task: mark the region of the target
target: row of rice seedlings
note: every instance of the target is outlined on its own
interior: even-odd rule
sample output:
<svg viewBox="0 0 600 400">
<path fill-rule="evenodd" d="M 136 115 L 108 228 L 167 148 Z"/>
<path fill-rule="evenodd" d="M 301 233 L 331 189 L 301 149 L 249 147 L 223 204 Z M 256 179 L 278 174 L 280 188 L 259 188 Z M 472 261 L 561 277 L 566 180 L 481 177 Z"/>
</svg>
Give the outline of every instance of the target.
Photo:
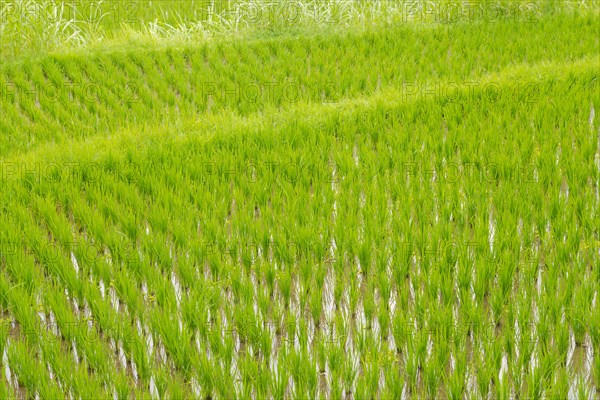
<svg viewBox="0 0 600 400">
<path fill-rule="evenodd" d="M 92 120 L 97 127 L 101 126 L 100 116 L 104 117 L 108 115 L 100 108 L 93 108 L 89 103 L 93 93 L 89 88 L 94 81 L 90 80 L 85 63 L 78 63 L 65 58 L 47 58 L 39 62 L 43 67 L 44 72 L 51 80 L 53 85 L 56 89 L 56 96 L 48 96 L 47 91 L 47 86 L 38 86 L 35 94 L 39 100 L 42 108 L 51 107 L 59 108 L 68 115 L 61 116 L 59 120 L 62 127 L 77 135 L 85 135 L 89 128 L 85 126 Z M 75 115 L 69 112 L 71 107 L 76 108 L 79 112 Z"/>
<path fill-rule="evenodd" d="M 102 72 L 98 70 L 98 62 L 91 61 L 87 59 L 76 60 L 70 57 L 55 57 L 51 59 L 63 75 L 61 86 L 64 92 L 63 99 L 68 105 L 68 109 L 76 108 L 80 111 L 77 116 L 73 116 L 72 119 L 80 119 L 81 121 L 79 130 L 82 131 L 81 135 L 84 136 L 88 132 L 84 129 L 92 122 L 97 130 L 103 127 L 111 126 L 109 121 L 115 115 L 110 112 L 112 104 L 117 104 L 118 98 L 110 93 L 110 88 L 99 82 L 110 82 Z"/>
<path fill-rule="evenodd" d="M 46 88 L 46 95 L 52 98 L 58 98 L 58 96 L 46 79 L 44 72 L 39 64 L 34 64 L 27 70 L 27 74 L 35 91 L 35 88 Z M 52 121 L 52 125 L 46 127 L 49 131 L 53 131 L 58 126 L 60 126 L 61 119 L 64 119 L 66 110 L 55 103 L 41 105 L 40 101 L 40 107 L 49 114 L 48 121 Z M 39 100 L 35 99 L 38 103 Z"/>
<path fill-rule="evenodd" d="M 44 120 L 34 100 L 29 98 L 18 103 L 18 109 L 23 119 L 26 120 L 31 128 L 37 127 L 32 130 L 32 134 L 39 134 L 42 138 L 44 133 L 40 131 L 38 123 L 43 123 Z M 11 71 L 9 75 L 7 75 L 8 79 L 12 82 L 15 88 L 24 93 L 29 93 L 32 89 L 29 82 L 23 75 L 23 71 Z"/>
<path fill-rule="evenodd" d="M 573 17 L 555 16 L 534 25 L 510 23 L 496 24 L 483 28 L 475 26 L 440 28 L 423 31 L 402 27 L 382 31 L 251 42 L 247 44 L 223 43 L 190 47 L 182 50 L 150 50 L 147 56 L 124 55 L 119 52 L 90 56 L 86 54 L 56 55 L 40 60 L 28 60 L 4 67 L 7 87 L 1 88 L 6 94 L 0 101 L 8 111 L 15 106 L 24 114 L 16 120 L 11 119 L 10 141 L 24 141 L 14 132 L 31 132 L 27 143 L 56 140 L 59 132 L 70 126 L 76 128 L 78 137 L 118 128 L 127 123 L 159 122 L 153 110 L 173 107 L 173 101 L 180 110 L 169 118 L 188 117 L 208 108 L 233 110 L 245 114 L 274 106 L 292 106 L 305 103 L 338 101 L 390 87 L 400 90 L 407 100 L 419 100 L 432 91 L 443 95 L 454 81 L 480 82 L 480 74 L 513 64 L 518 60 L 530 62 L 583 57 L 595 48 L 595 18 L 582 16 Z M 507 44 L 501 47 L 511 51 L 479 50 L 490 35 Z M 562 35 L 552 49 L 547 46 L 524 46 L 532 41 L 541 43 L 550 34 Z M 341 69 L 331 59 L 349 59 L 347 48 L 352 47 L 352 68 Z M 180 67 L 170 74 L 169 59 L 181 59 Z M 448 47 L 471 49 L 457 54 L 447 55 Z M 297 57 L 309 58 L 308 66 L 290 62 Z M 236 58 L 246 60 L 248 71 L 240 71 Z M 446 77 L 450 83 L 436 87 L 435 80 Z M 53 85 L 44 82 L 43 74 L 52 75 Z M 181 99 L 174 98 L 173 87 L 178 87 Z M 181 67 L 183 62 L 190 63 L 191 73 Z M 449 63 L 441 65 L 436 60 L 449 57 Z M 503 90 L 497 96 L 506 97 L 508 92 Z M 371 59 L 378 59 L 377 67 L 373 67 Z M 15 146 L 8 145 L 1 147 L 7 151 Z M 399 36 L 407 38 L 402 41 L 393 40 Z M 476 66 L 469 60 L 478 59 Z M 398 66 L 398 58 L 405 60 Z"/>
<path fill-rule="evenodd" d="M 110 58 L 93 57 L 85 59 L 83 68 L 88 78 L 88 88 L 85 99 L 83 99 L 91 110 L 93 115 L 100 120 L 103 120 L 102 115 L 94 110 L 105 108 L 107 115 L 111 115 L 109 119 L 116 121 L 121 121 L 124 114 L 124 106 L 132 107 L 137 113 L 139 110 L 134 103 L 123 93 L 127 88 L 128 83 L 123 75 L 123 71 L 112 63 Z M 115 111 L 119 111 L 118 115 L 114 115 Z M 112 110 L 113 114 L 109 114 Z"/>
<path fill-rule="evenodd" d="M 141 77 L 140 70 L 136 68 L 135 64 L 124 57 L 112 57 L 107 60 L 109 69 L 119 73 L 118 83 L 116 81 L 115 89 L 123 91 L 118 96 L 122 105 L 127 104 L 122 101 L 130 98 L 129 103 L 134 103 L 131 107 L 141 110 L 156 112 L 164 102 L 148 84 L 146 79 L 142 80 L 138 79 Z"/>
</svg>

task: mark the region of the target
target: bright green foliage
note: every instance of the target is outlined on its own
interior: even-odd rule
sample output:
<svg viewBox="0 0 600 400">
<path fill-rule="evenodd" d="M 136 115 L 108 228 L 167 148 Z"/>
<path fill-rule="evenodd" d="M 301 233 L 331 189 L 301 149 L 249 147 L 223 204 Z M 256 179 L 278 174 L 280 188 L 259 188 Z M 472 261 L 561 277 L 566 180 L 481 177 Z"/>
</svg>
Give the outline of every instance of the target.
<svg viewBox="0 0 600 400">
<path fill-rule="evenodd" d="M 347 7 L 329 31 L 307 14 L 294 27 L 277 19 L 244 27 L 243 34 L 194 43 L 201 22 L 209 19 L 195 2 L 159 2 L 135 12 L 145 21 L 160 18 L 154 25 L 126 28 L 104 21 L 80 34 L 111 37 L 110 45 L 91 46 L 86 40 L 67 51 L 62 32 L 46 45 L 33 35 L 28 43 L 17 43 L 21 28 L 1 20 L 2 54 L 15 54 L 18 46 L 53 51 L 33 57 L 24 52 L 0 66 L 0 398 L 305 398 L 514 398 L 594 398 L 600 389 L 600 230 L 600 34 L 600 17 L 593 3 L 537 2 L 497 1 L 479 4 L 504 10 L 504 16 L 492 22 L 447 10 L 444 19 L 397 23 L 376 13 L 390 12 L 401 2 L 354 2 L 309 0 L 297 4 Z M 125 31 L 143 38 L 161 37 L 165 43 L 141 41 L 126 46 L 118 40 Z M 218 20 L 204 30 L 223 34 L 229 20 Z M 216 1 L 215 8 L 235 10 L 236 2 Z M 528 23 L 512 15 L 516 9 L 536 18 Z M 250 99 L 257 86 L 270 94 Z"/>
</svg>

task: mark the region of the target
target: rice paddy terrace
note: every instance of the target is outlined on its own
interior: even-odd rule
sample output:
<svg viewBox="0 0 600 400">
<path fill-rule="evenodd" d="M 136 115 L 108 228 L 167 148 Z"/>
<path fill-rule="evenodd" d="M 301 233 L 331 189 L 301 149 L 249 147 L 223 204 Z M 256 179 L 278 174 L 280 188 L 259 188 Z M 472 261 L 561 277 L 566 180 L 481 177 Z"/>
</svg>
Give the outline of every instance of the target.
<svg viewBox="0 0 600 400">
<path fill-rule="evenodd" d="M 92 3 L 105 18 L 84 26 L 76 19 L 57 18 L 57 2 L 0 2 L 0 398 L 139 398 L 518 399 L 597 399 L 600 395 L 600 62 L 600 8 L 597 2 L 497 1 L 467 3 L 460 1 L 328 1 L 260 2 L 221 1 Z M 141 22 L 130 26 L 108 21 L 115 3 Z M 269 17 L 243 21 L 248 7 Z"/>
</svg>

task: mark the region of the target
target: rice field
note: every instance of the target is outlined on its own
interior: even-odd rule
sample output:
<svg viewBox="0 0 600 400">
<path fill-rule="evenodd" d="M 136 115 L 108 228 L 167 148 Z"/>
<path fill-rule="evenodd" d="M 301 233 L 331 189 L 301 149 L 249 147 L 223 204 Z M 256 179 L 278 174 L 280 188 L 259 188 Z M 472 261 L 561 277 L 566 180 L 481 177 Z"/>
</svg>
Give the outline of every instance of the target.
<svg viewBox="0 0 600 400">
<path fill-rule="evenodd" d="M 436 0 L 196 0 L 180 1 L 0 0 L 0 399 L 462 399 L 599 399 L 600 393 L 600 3 L 586 0 Z"/>
</svg>

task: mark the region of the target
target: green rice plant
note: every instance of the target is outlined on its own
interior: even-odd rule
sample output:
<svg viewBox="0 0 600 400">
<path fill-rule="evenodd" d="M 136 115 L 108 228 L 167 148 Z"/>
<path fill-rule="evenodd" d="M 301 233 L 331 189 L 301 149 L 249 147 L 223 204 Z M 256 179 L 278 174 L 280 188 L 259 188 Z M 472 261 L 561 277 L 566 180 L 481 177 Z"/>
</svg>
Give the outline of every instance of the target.
<svg viewBox="0 0 600 400">
<path fill-rule="evenodd" d="M 598 383 L 600 380 L 600 362 L 599 362 L 597 357 L 594 357 L 594 362 L 592 368 L 593 368 L 592 372 L 593 374 L 594 384 L 597 388 L 598 387 Z"/>
<path fill-rule="evenodd" d="M 477 388 L 479 395 L 483 396 L 483 397 L 487 396 L 491 389 L 491 384 L 493 377 L 493 371 L 492 367 L 486 364 L 486 362 L 481 359 L 479 355 L 475 365 L 477 366 Z"/>
<path fill-rule="evenodd" d="M 344 387 L 344 391 L 347 393 L 353 393 L 357 376 L 358 371 L 357 370 L 357 366 L 355 366 L 351 360 L 346 360 L 343 365 L 342 374 L 342 379 Z"/>
<path fill-rule="evenodd" d="M 21 342 L 15 342 L 11 344 L 8 354 L 8 360 L 15 375 L 19 377 L 19 384 L 28 389 L 34 391 L 39 387 L 40 394 L 54 395 L 58 395 L 63 392 L 56 383 L 43 374 L 44 368 L 40 368 L 39 364 L 32 355 L 31 349 Z"/>
<path fill-rule="evenodd" d="M 329 369 L 332 376 L 336 376 L 343 371 L 343 366 L 344 352 L 345 354 L 344 348 L 347 338 L 343 336 L 338 335 L 330 342 L 333 343 L 329 347 L 330 352 L 327 355 L 327 360 Z"/>
<path fill-rule="evenodd" d="M 547 393 L 550 396 L 568 396 L 569 388 L 569 379 L 568 374 L 566 369 L 561 367 L 555 370 L 555 375 L 552 380 L 551 384 Z"/>
<path fill-rule="evenodd" d="M 458 359 L 454 361 L 454 367 L 452 368 L 452 372 L 444 376 L 444 380 L 446 388 L 448 398 L 453 399 L 459 399 L 463 397 L 467 389 L 466 384 L 466 375 L 467 361 L 466 354 L 462 355 L 457 355 Z"/>
<path fill-rule="evenodd" d="M 281 399 L 285 398 L 286 390 L 288 383 L 288 377 L 289 379 L 288 373 L 286 369 L 278 370 L 277 375 L 273 377 L 270 381 L 270 392 L 272 396 L 276 399 Z M 283 358 L 280 354 L 278 361 L 278 363 L 283 362 Z"/>
<path fill-rule="evenodd" d="M 591 397 L 592 395 L 591 390 L 588 384 L 584 378 L 580 376 L 577 380 L 577 397 L 580 398 L 586 399 Z"/>
<path fill-rule="evenodd" d="M 7 345 L 8 336 L 9 332 L 9 327 L 10 321 L 6 320 L 3 319 L 0 325 L 0 351 L 3 355 L 5 349 Z M 4 359 L 3 362 L 4 364 Z"/>
<path fill-rule="evenodd" d="M 424 383 L 426 391 L 428 398 L 432 398 L 436 397 L 438 389 L 439 382 L 441 381 L 441 366 L 437 362 L 437 360 L 433 359 L 425 363 L 423 369 L 423 375 Z"/>
<path fill-rule="evenodd" d="M 9 399 L 17 397 L 16 396 L 13 389 L 3 380 L 1 381 L 0 382 L 0 396 L 1 394 L 3 398 Z"/>
</svg>

